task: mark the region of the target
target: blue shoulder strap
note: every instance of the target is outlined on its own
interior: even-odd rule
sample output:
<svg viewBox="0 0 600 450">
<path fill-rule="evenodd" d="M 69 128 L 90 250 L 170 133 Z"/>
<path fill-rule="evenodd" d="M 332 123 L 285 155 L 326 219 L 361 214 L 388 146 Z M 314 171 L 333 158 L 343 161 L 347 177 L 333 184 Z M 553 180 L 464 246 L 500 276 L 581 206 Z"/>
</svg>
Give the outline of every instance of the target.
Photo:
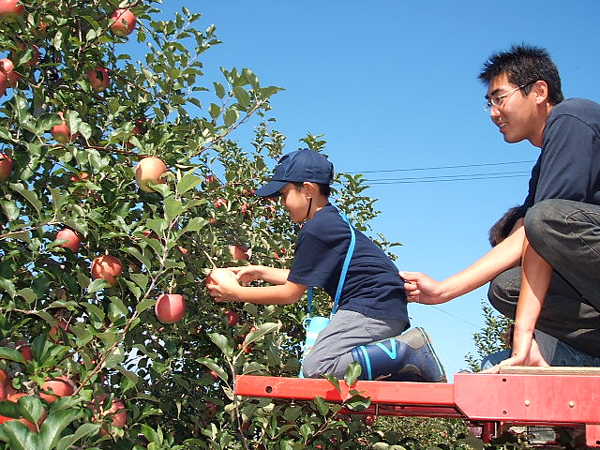
<svg viewBox="0 0 600 450">
<path fill-rule="evenodd" d="M 351 239 L 349 247 L 345 257 L 337 287 L 331 314 L 331 316 L 335 315 L 337 311 L 346 276 L 355 247 L 356 238 L 354 229 L 347 218 L 344 214 L 340 214 L 349 226 L 351 234 Z M 313 287 L 309 286 L 307 294 L 308 312 L 310 316 L 312 313 Z"/>
</svg>

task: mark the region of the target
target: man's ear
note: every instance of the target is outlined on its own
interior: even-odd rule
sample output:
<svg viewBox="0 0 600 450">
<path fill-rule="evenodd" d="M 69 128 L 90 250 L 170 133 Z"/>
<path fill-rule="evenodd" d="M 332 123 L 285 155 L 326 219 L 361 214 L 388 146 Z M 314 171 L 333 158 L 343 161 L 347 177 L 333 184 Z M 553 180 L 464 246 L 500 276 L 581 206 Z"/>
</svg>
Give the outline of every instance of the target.
<svg viewBox="0 0 600 450">
<path fill-rule="evenodd" d="M 537 80 L 534 84 L 532 88 L 535 98 L 537 104 L 541 104 L 545 103 L 549 101 L 549 88 L 547 82 L 542 80 Z"/>
</svg>

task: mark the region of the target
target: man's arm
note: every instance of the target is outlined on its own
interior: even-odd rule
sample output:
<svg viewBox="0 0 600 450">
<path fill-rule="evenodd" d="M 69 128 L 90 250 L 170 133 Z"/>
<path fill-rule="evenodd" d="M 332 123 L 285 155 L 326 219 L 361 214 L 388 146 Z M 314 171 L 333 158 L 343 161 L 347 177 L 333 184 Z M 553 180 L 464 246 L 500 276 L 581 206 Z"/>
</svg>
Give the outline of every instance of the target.
<svg viewBox="0 0 600 450">
<path fill-rule="evenodd" d="M 520 262 L 525 236 L 524 229 L 522 223 L 514 232 L 480 259 L 464 270 L 440 282 L 436 281 L 421 272 L 400 272 L 401 277 L 408 282 L 405 286 L 408 301 L 426 304 L 440 304 L 456 298 L 482 286 L 507 269 L 517 266 Z"/>
<path fill-rule="evenodd" d="M 539 355 L 531 355 L 531 351 L 535 326 L 540 314 L 550 283 L 553 269 L 530 245 L 525 237 L 523 255 L 521 288 L 517 305 L 515 320 L 512 356 L 498 365 L 502 366 L 523 365 L 543 365 L 545 361 L 540 361 Z"/>
</svg>

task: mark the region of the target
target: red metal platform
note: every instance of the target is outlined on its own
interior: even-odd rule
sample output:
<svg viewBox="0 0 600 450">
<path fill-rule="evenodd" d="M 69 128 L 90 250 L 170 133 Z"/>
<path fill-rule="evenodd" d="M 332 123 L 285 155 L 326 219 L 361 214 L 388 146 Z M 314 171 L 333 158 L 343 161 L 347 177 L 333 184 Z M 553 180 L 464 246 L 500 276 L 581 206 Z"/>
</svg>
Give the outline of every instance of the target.
<svg viewBox="0 0 600 450">
<path fill-rule="evenodd" d="M 530 426 L 563 427 L 585 435 L 585 444 L 589 447 L 600 447 L 600 376 L 597 369 L 589 372 L 579 369 L 571 371 L 528 371 L 524 367 L 522 373 L 484 374 L 462 373 L 454 374 L 454 383 L 424 383 L 377 381 L 358 381 L 352 388 L 371 400 L 371 406 L 360 414 L 458 418 L 482 425 L 482 438 L 486 441 L 513 426 Z M 326 379 L 306 379 L 243 375 L 236 378 L 235 393 L 244 396 L 302 400 L 313 400 L 317 395 L 331 402 L 341 402 L 350 397 L 348 386 L 340 379 L 340 393 Z"/>
</svg>

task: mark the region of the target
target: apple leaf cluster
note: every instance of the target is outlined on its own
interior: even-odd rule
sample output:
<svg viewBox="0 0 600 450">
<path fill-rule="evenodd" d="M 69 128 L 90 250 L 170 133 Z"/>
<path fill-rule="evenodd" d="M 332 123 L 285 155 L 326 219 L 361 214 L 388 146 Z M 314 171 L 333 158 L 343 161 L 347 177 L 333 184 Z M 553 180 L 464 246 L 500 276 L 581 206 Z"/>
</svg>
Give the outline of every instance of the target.
<svg viewBox="0 0 600 450">
<path fill-rule="evenodd" d="M 214 24 L 198 29 L 202 16 L 184 8 L 170 20 L 155 20 L 161 2 L 154 0 L 44 0 L 28 1 L 0 0 L 0 49 L 6 56 L 0 67 L 0 434 L 0 449 L 185 449 L 189 448 L 238 449 L 350 448 L 382 440 L 359 416 L 342 415 L 342 406 L 318 400 L 301 404 L 242 398 L 233 395 L 234 376 L 247 373 L 293 376 L 298 373 L 300 344 L 304 337 L 302 306 L 219 305 L 205 293 L 205 278 L 212 268 L 247 262 L 288 267 L 297 230 L 278 203 L 253 196 L 256 186 L 268 178 L 276 160 L 284 152 L 285 136 L 275 129 L 269 100 L 282 88 L 262 85 L 251 69 L 221 69 L 221 80 L 204 80 L 203 54 L 219 43 Z M 360 230 L 369 230 L 368 221 L 377 215 L 373 200 L 364 195 L 364 178 L 339 173 L 334 197 Z M 136 166 L 147 156 L 161 160 L 160 177 L 136 183 Z M 233 139 L 239 126 L 254 126 L 254 136 L 245 147 Z M 317 135 L 304 137 L 302 144 L 322 152 L 326 143 Z M 368 401 L 357 394 L 344 406 L 359 409 Z M 325 311 L 329 305 L 322 292 L 316 302 Z M 136 60 L 122 50 L 142 49 Z M 394 245 L 379 237 L 383 249 Z M 178 311 L 171 309 L 170 300 L 177 300 Z M 240 257 L 230 249 L 243 249 Z"/>
</svg>

